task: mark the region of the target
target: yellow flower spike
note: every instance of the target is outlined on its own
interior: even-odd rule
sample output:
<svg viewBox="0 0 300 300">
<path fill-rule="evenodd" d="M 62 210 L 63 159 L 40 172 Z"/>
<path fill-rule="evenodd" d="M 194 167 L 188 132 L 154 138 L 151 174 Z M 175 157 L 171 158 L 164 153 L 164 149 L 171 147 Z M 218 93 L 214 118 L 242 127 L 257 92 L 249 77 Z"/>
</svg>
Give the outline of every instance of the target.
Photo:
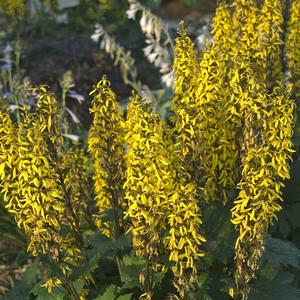
<svg viewBox="0 0 300 300">
<path fill-rule="evenodd" d="M 196 191 L 195 187 L 192 183 L 188 183 L 185 175 L 177 171 L 173 179 L 173 191 L 170 196 L 168 221 L 170 226 L 169 233 L 164 242 L 166 247 L 170 251 L 169 259 L 172 263 L 172 269 L 174 276 L 174 284 L 180 296 L 183 297 L 185 293 L 188 283 L 192 282 L 196 279 L 197 273 L 196 264 L 199 258 L 204 255 L 200 248 L 205 239 L 199 232 L 200 227 L 202 223 L 196 196 Z M 174 163 L 176 169 L 176 163 L 177 159 Z"/>
<path fill-rule="evenodd" d="M 90 196 L 90 185 L 89 181 L 90 179 L 91 163 L 87 155 L 84 150 L 80 148 L 76 145 L 74 145 L 63 154 L 62 169 L 65 175 L 64 178 L 64 184 L 67 192 L 72 200 L 73 210 L 76 212 L 80 227 L 84 227 L 91 222 L 90 218 L 91 214 L 89 202 Z M 71 218 L 68 222 L 74 222 Z"/>
<path fill-rule="evenodd" d="M 55 113 L 57 111 L 55 98 L 47 93 L 46 87 L 37 88 L 38 96 L 36 110 L 28 113 L 26 106 L 21 112 L 21 121 L 17 124 L 12 123 L 8 114 L 0 113 L 0 121 L 6 125 L 0 132 L 0 140 L 4 142 L 0 150 L 0 165 L 5 155 L 7 162 L 4 169 L 5 175 L 4 180 L 1 184 L 1 189 L 7 209 L 14 214 L 18 226 L 23 229 L 29 238 L 28 250 L 35 256 L 41 254 L 48 254 L 63 268 L 68 264 L 76 264 L 82 258 L 82 254 L 78 247 L 78 240 L 70 233 L 64 235 L 61 231 L 61 224 L 72 227 L 72 223 L 69 222 L 69 204 L 65 202 L 67 197 L 63 188 L 64 184 L 60 161 L 61 150 L 59 149 L 60 141 Z M 47 129 L 50 116 L 52 125 Z"/>
<path fill-rule="evenodd" d="M 199 60 L 196 54 L 195 47 L 186 30 L 182 22 L 178 31 L 178 36 L 176 40 L 175 51 L 175 58 L 173 68 L 174 68 L 175 82 L 174 92 L 175 96 L 173 100 L 173 110 L 175 113 L 174 119 L 175 123 L 176 143 L 176 151 L 180 152 L 180 156 L 187 173 L 197 184 L 197 188 L 200 187 L 201 176 L 200 167 L 200 155 L 198 150 L 199 140 L 199 132 L 197 124 L 199 124 L 199 113 L 196 108 L 197 102 L 195 91 L 199 74 Z"/>
<path fill-rule="evenodd" d="M 249 291 L 249 282 L 255 275 L 260 265 L 260 260 L 264 247 L 264 237 L 273 219 L 281 208 L 278 203 L 281 193 L 280 189 L 283 185 L 282 180 L 289 178 L 288 165 L 290 158 L 289 151 L 292 147 L 291 137 L 292 137 L 294 103 L 289 98 L 289 93 L 285 91 L 287 88 L 278 84 L 269 94 L 265 84 L 260 84 L 253 79 L 255 75 L 250 68 L 245 70 L 243 76 L 248 84 L 241 88 L 249 90 L 239 100 L 241 112 L 244 117 L 243 139 L 241 144 L 242 166 L 242 179 L 238 186 L 240 192 L 232 211 L 232 222 L 240 232 L 239 237 L 236 242 L 236 262 L 237 266 L 236 273 L 238 288 L 237 292 L 247 298 Z"/>
<path fill-rule="evenodd" d="M 231 97 L 227 75 L 229 71 L 228 58 L 223 53 L 228 49 L 222 49 L 223 45 L 212 45 L 204 53 L 200 65 L 199 78 L 195 89 L 196 105 L 196 109 L 198 113 L 198 121 L 197 125 L 198 129 L 197 146 L 198 157 L 200 166 L 198 171 L 203 175 L 201 181 L 195 181 L 198 185 L 202 185 L 202 192 L 203 196 L 206 201 L 214 201 L 219 198 L 225 204 L 228 200 L 228 193 L 230 189 L 234 188 L 238 177 L 238 156 L 237 133 L 236 129 L 239 125 L 239 120 L 230 114 L 233 106 L 230 97 Z"/>
<path fill-rule="evenodd" d="M 128 203 L 128 210 L 125 216 L 130 219 L 131 225 L 130 229 L 133 234 L 133 245 L 138 255 L 150 260 L 152 267 L 159 265 L 158 259 L 161 253 L 160 236 L 161 229 L 166 227 L 165 222 L 168 205 L 166 198 L 170 189 L 169 177 L 171 176 L 167 154 L 166 141 L 168 140 L 163 138 L 164 132 L 163 126 L 159 119 L 158 115 L 153 112 L 149 104 L 145 103 L 138 95 L 132 95 L 128 107 L 128 111 L 126 125 L 127 132 L 126 141 L 128 145 L 126 179 L 124 186 Z"/>
<path fill-rule="evenodd" d="M 97 217 L 96 223 L 102 232 L 108 236 L 116 238 L 121 234 L 121 216 L 118 216 L 118 210 L 126 207 L 123 190 L 125 166 L 124 156 L 125 152 L 124 139 L 124 126 L 121 111 L 117 101 L 116 96 L 110 87 L 110 83 L 104 75 L 90 94 L 93 96 L 91 112 L 93 113 L 93 123 L 89 131 L 88 144 L 88 150 L 94 158 L 94 177 L 97 206 L 99 210 L 99 214 Z M 113 223 L 103 220 L 104 214 L 107 209 L 113 209 L 114 219 Z"/>
<path fill-rule="evenodd" d="M 60 212 L 64 210 L 62 199 L 62 192 L 59 187 L 54 169 L 50 167 L 49 163 L 44 163 L 47 159 L 47 147 L 40 130 L 40 124 L 33 115 L 24 112 L 24 120 L 19 125 L 17 137 L 14 138 L 8 135 L 6 145 L 9 143 L 10 149 L 16 149 L 9 154 L 16 159 L 11 168 L 7 178 L 4 180 L 2 190 L 7 209 L 13 212 L 18 225 L 29 235 L 29 241 L 28 250 L 35 255 L 49 252 L 57 259 L 56 249 L 60 247 L 61 242 L 60 229 L 60 225 L 58 220 Z M 49 184 L 48 188 L 39 185 L 45 179 Z M 13 170 L 20 176 L 16 177 L 10 175 Z M 1 148 L 1 156 L 5 153 Z M 55 196 L 52 195 L 55 191 Z"/>
<path fill-rule="evenodd" d="M 291 2 L 290 14 L 290 18 L 288 24 L 288 32 L 287 36 L 286 49 L 287 61 L 289 69 L 291 73 L 291 77 L 294 87 L 296 97 L 300 97 L 300 0 L 295 0 Z"/>
<path fill-rule="evenodd" d="M 0 6 L 2 6 L 6 15 L 11 16 L 16 16 L 19 18 L 20 18 L 24 15 L 26 6 L 25 5 L 25 1 L 23 0 L 0 0 Z"/>
<path fill-rule="evenodd" d="M 232 24 L 232 13 L 229 5 L 223 2 L 217 7 L 216 11 L 215 16 L 213 20 L 213 27 L 212 31 L 213 37 L 213 42 L 215 46 L 223 50 L 219 52 L 224 56 L 226 60 L 230 59 L 230 55 L 232 51 L 233 47 L 235 47 L 234 34 Z"/>
<path fill-rule="evenodd" d="M 262 7 L 259 19 L 259 24 L 257 29 L 260 33 L 258 50 L 256 56 L 256 58 L 260 60 L 258 67 L 262 69 L 259 72 L 259 76 L 262 76 L 262 80 L 266 83 L 268 87 L 273 87 L 276 81 L 282 79 L 282 68 L 280 48 L 283 43 L 281 35 L 283 31 L 282 27 L 283 23 L 282 0 L 265 0 Z"/>
</svg>

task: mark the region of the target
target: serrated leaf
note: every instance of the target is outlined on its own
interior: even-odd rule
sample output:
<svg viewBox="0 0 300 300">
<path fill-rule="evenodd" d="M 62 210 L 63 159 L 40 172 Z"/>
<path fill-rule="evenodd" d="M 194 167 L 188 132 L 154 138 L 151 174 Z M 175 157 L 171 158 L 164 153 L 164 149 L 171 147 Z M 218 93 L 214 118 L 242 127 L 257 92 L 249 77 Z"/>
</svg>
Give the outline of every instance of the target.
<svg viewBox="0 0 300 300">
<path fill-rule="evenodd" d="M 67 296 L 63 288 L 59 287 L 54 287 L 50 294 L 46 288 L 41 286 L 43 283 L 44 282 L 40 282 L 32 289 L 31 293 L 35 295 L 38 298 L 36 299 L 51 300 L 65 300 Z"/>
<path fill-rule="evenodd" d="M 74 280 L 80 278 L 80 277 L 89 276 L 91 272 L 92 272 L 97 268 L 98 264 L 98 258 L 97 256 L 93 256 L 87 263 L 73 269 L 70 278 Z"/>
<path fill-rule="evenodd" d="M 293 274 L 283 272 L 280 273 L 272 280 L 262 277 L 256 281 L 251 289 L 250 294 L 248 300 L 299 300 L 300 294 L 300 290 L 288 284 L 293 280 Z"/>
<path fill-rule="evenodd" d="M 116 299 L 117 295 L 118 287 L 114 285 L 110 285 L 102 295 L 98 295 L 94 300 L 112 300 Z"/>
<path fill-rule="evenodd" d="M 100 233 L 96 233 L 88 239 L 89 242 L 93 248 L 94 249 L 90 251 L 90 255 L 93 256 L 97 255 L 100 256 L 115 256 L 118 251 L 122 251 L 126 249 L 130 249 L 131 244 L 130 240 L 129 235 L 122 235 L 119 239 L 115 240 L 112 240 L 108 238 Z"/>
<path fill-rule="evenodd" d="M 133 293 L 129 293 L 131 294 L 121 295 L 116 299 L 119 300 L 131 300 L 133 295 Z"/>
<path fill-rule="evenodd" d="M 140 282 L 139 281 L 139 277 L 140 273 L 145 267 L 145 262 L 139 257 L 133 255 L 131 256 L 127 256 L 123 257 L 124 266 L 122 268 L 122 280 L 124 283 L 123 288 L 133 288 L 137 287 L 142 288 L 142 286 Z"/>
<path fill-rule="evenodd" d="M 287 265 L 293 266 L 297 268 L 299 268 L 300 256 L 300 251 L 295 245 L 290 242 L 281 240 L 276 238 L 272 238 L 269 234 L 266 238 L 265 243 L 265 251 L 263 256 L 263 260 L 267 261 L 273 265 L 274 267 L 285 266 L 289 266 Z"/>
</svg>

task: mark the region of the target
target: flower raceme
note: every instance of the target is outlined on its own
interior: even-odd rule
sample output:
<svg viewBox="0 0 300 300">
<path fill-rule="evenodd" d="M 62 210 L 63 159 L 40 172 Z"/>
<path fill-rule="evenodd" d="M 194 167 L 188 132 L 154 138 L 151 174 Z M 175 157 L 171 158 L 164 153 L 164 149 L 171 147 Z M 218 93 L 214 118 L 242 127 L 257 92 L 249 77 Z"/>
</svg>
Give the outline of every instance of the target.
<svg viewBox="0 0 300 300">
<path fill-rule="evenodd" d="M 82 259 L 82 252 L 78 243 L 75 238 L 76 234 L 72 229 L 72 224 L 69 223 L 70 203 L 65 194 L 61 163 L 58 156 L 60 139 L 58 135 L 57 122 L 57 106 L 55 98 L 47 92 L 45 86 L 34 91 L 38 96 L 35 111 L 30 112 L 24 106 L 21 114 L 22 118 L 19 123 L 13 123 L 8 113 L 1 112 L 1 121 L 3 125 L 1 132 L 0 166 L 2 183 L 1 188 L 7 208 L 14 216 L 19 227 L 25 231 L 29 238 L 28 250 L 34 255 L 45 254 L 50 254 L 51 258 L 63 268 L 67 268 L 67 265 L 75 265 Z M 61 233 L 62 225 L 71 228 L 67 233 Z"/>
<path fill-rule="evenodd" d="M 109 81 L 104 76 L 98 83 L 90 94 L 93 98 L 91 111 L 94 115 L 93 122 L 89 132 L 88 143 L 88 149 L 94 159 L 94 164 L 95 198 L 99 212 L 96 223 L 100 229 L 105 235 L 117 238 L 121 232 L 121 215 L 120 211 L 127 206 L 124 200 L 124 193 L 123 186 L 125 179 L 124 175 L 125 169 L 125 165 L 124 156 L 125 152 L 124 131 L 124 123 L 115 93 L 111 90 Z M 114 217 L 113 221 L 105 220 L 104 215 L 108 209 L 112 209 Z"/>
<path fill-rule="evenodd" d="M 0 6 L 2 6 L 4 10 L 4 11 L 8 16 L 12 16 L 17 15 L 15 16 L 21 17 L 24 15 L 25 11 L 25 1 L 23 0 L 0 0 Z"/>
<path fill-rule="evenodd" d="M 199 233 L 199 228 L 202 223 L 196 199 L 196 190 L 193 184 L 189 183 L 188 176 L 183 170 L 182 161 L 175 150 L 169 130 L 159 120 L 158 115 L 153 112 L 149 103 L 145 103 L 139 96 L 133 94 L 128 109 L 128 118 L 126 124 L 127 131 L 126 140 L 128 144 L 126 180 L 125 185 L 127 202 L 129 206 L 126 214 L 131 220 L 131 229 L 133 236 L 133 243 L 137 254 L 149 260 L 155 270 L 159 264 L 159 258 L 163 252 L 168 252 L 174 276 L 174 284 L 179 294 L 183 296 L 188 282 L 195 280 L 196 270 L 196 262 L 203 254 L 199 247 L 205 240 Z"/>
<path fill-rule="evenodd" d="M 175 73 L 175 96 L 173 109 L 175 113 L 175 127 L 177 139 L 177 145 L 186 161 L 185 165 L 196 185 L 198 197 L 202 195 L 207 202 L 219 199 L 225 203 L 228 198 L 227 192 L 234 187 L 237 179 L 237 159 L 238 153 L 236 143 L 236 132 L 232 123 L 227 121 L 231 118 L 230 110 L 229 92 L 227 80 L 227 70 L 226 57 L 223 44 L 219 42 L 215 45 L 210 45 L 203 54 L 200 62 L 196 54 L 194 46 L 182 24 L 176 42 L 174 67 Z M 219 15 L 215 25 L 215 32 L 220 33 L 218 21 Z M 219 13 L 226 14 L 226 10 L 219 10 Z"/>
<path fill-rule="evenodd" d="M 42 134 L 45 130 L 46 126 L 34 118 L 33 114 L 23 111 L 23 120 L 18 127 L 11 121 L 8 113 L 2 113 L 2 122 L 6 122 L 6 128 L 11 128 L 0 137 L 5 140 L 3 146 L 7 149 L 1 149 L 1 157 L 10 149 L 5 170 L 2 174 L 2 190 L 7 209 L 14 214 L 18 225 L 29 235 L 29 243 L 28 250 L 34 255 L 50 252 L 55 259 L 59 256 L 58 248 L 61 243 L 59 215 L 64 209 L 62 201 L 63 195 L 58 183 L 54 170 L 47 157 L 47 148 Z M 14 163 L 10 162 L 14 159 Z"/>
<path fill-rule="evenodd" d="M 240 191 L 232 209 L 232 222 L 239 231 L 239 236 L 236 242 L 236 273 L 237 287 L 235 295 L 237 299 L 246 299 L 250 291 L 249 283 L 259 268 L 264 246 L 264 238 L 269 226 L 276 217 L 276 213 L 281 210 L 281 206 L 278 202 L 281 198 L 281 189 L 283 185 L 283 180 L 289 178 L 289 172 L 288 163 L 291 157 L 292 147 L 291 139 L 292 135 L 294 103 L 290 99 L 289 93 L 281 81 L 283 76 L 280 55 L 282 17 L 280 1 L 271 2 L 265 1 L 260 12 L 254 2 L 251 8 L 241 4 L 242 1 L 236 1 L 235 10 L 235 20 L 241 20 L 241 25 L 237 33 L 237 46 L 233 61 L 232 75 L 230 81 L 235 109 L 241 121 L 240 157 L 241 161 L 241 180 L 237 186 Z M 239 11 L 242 7 L 244 12 Z M 248 15 L 252 17 L 243 18 Z"/>
<path fill-rule="evenodd" d="M 300 98 L 300 0 L 294 0 L 291 5 L 290 12 L 290 18 L 288 24 L 288 30 L 286 48 L 286 53 L 289 70 L 291 73 L 291 79 L 293 84 L 295 96 Z"/>
<path fill-rule="evenodd" d="M 133 236 L 132 241 L 136 254 L 144 258 L 151 268 L 158 269 L 162 267 L 160 260 L 163 250 L 162 235 L 166 227 L 166 215 L 168 211 L 168 194 L 171 188 L 169 180 L 171 170 L 168 169 L 168 162 L 165 157 L 167 149 L 162 137 L 163 129 L 157 114 L 153 112 L 149 103 L 145 103 L 139 95 L 132 95 L 129 102 L 126 124 L 126 142 L 128 145 L 128 151 L 126 155 L 126 161 L 127 165 L 126 174 L 126 180 L 124 185 L 125 191 L 125 197 L 128 204 L 128 209 L 125 214 L 125 218 L 129 218 L 131 224 L 130 229 Z M 145 276 L 144 284 L 146 293 L 150 296 L 151 292 L 152 284 L 150 279 L 146 279 L 152 276 L 148 272 Z"/>
</svg>

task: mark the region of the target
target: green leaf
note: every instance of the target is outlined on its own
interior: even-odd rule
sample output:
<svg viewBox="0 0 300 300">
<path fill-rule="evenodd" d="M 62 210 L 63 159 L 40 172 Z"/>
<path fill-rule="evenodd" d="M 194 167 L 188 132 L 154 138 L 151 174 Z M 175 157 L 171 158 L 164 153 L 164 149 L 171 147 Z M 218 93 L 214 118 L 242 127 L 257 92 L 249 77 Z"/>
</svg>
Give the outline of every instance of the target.
<svg viewBox="0 0 300 300">
<path fill-rule="evenodd" d="M 122 279 L 124 283 L 123 288 L 135 288 L 137 287 L 142 288 L 142 286 L 139 280 L 139 276 L 141 272 L 145 267 L 145 263 L 144 262 L 140 257 L 134 256 L 125 256 L 123 259 L 125 265 L 122 268 Z"/>
<path fill-rule="evenodd" d="M 90 258 L 87 263 L 73 269 L 71 274 L 70 277 L 72 280 L 76 280 L 77 279 L 85 276 L 89 276 L 91 272 L 92 272 L 97 268 L 98 264 L 98 257 L 96 256 L 94 256 Z"/>
<path fill-rule="evenodd" d="M 131 300 L 133 295 L 133 293 L 129 293 L 131 294 L 122 295 L 117 298 L 117 300 Z"/>
<path fill-rule="evenodd" d="M 115 256 L 118 251 L 122 251 L 126 249 L 130 249 L 131 244 L 130 240 L 129 235 L 122 235 L 119 239 L 115 240 L 112 240 L 101 234 L 101 233 L 97 232 L 92 236 L 88 239 L 88 241 L 94 249 L 90 250 L 90 255 L 93 256 L 97 255 L 100 256 Z"/>
<path fill-rule="evenodd" d="M 280 273 L 272 280 L 262 277 L 256 281 L 251 289 L 250 294 L 248 300 L 299 300 L 300 294 L 300 290 L 297 288 L 289 285 L 294 278 L 293 274 L 283 272 Z"/>
<path fill-rule="evenodd" d="M 114 285 L 110 285 L 102 295 L 98 295 L 94 300 L 112 300 L 116 299 L 117 295 L 118 287 Z"/>
<path fill-rule="evenodd" d="M 274 267 L 285 266 L 289 266 L 287 265 L 293 266 L 297 268 L 299 268 L 300 251 L 295 245 L 290 242 L 281 240 L 276 238 L 272 238 L 269 234 L 266 238 L 265 243 L 265 251 L 263 257 L 263 261 L 267 261 L 273 265 Z"/>
<path fill-rule="evenodd" d="M 65 300 L 67 296 L 63 288 L 61 287 L 54 287 L 50 294 L 46 288 L 41 286 L 44 282 L 40 282 L 32 289 L 31 293 L 33 294 L 38 298 L 36 299 L 51 300 Z"/>
</svg>

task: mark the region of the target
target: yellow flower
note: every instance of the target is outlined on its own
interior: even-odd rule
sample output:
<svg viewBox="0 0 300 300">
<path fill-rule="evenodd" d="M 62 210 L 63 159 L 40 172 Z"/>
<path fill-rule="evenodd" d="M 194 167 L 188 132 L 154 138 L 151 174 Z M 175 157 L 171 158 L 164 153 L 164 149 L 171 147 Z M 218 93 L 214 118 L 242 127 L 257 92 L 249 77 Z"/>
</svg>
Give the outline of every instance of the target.
<svg viewBox="0 0 300 300">
<path fill-rule="evenodd" d="M 202 222 L 196 196 L 196 189 L 185 170 L 184 161 L 181 157 L 181 152 L 177 152 L 171 136 L 171 131 L 159 120 L 158 115 L 153 112 L 149 104 L 143 102 L 139 96 L 133 95 L 128 108 L 127 131 L 126 140 L 128 144 L 127 163 L 125 189 L 129 207 L 126 214 L 130 219 L 132 224 L 130 229 L 133 234 L 133 244 L 138 255 L 150 260 L 151 265 L 154 269 L 162 253 L 167 249 L 174 276 L 174 284 L 181 296 L 183 296 L 188 283 L 196 278 L 196 263 L 199 257 L 203 256 L 200 246 L 205 240 L 198 231 Z"/>
<path fill-rule="evenodd" d="M 261 10 L 258 22 L 259 22 L 257 30 L 260 34 L 259 39 L 258 51 L 255 57 L 261 61 L 256 65 L 262 69 L 258 71 L 258 76 L 262 76 L 262 80 L 266 83 L 269 88 L 273 87 L 277 80 L 282 79 L 283 72 L 282 68 L 281 51 L 280 47 L 282 46 L 283 42 L 281 37 L 283 32 L 282 28 L 283 22 L 282 5 L 281 0 L 265 0 Z"/>
<path fill-rule="evenodd" d="M 34 255 L 49 254 L 56 261 L 63 265 L 70 264 L 76 264 L 82 257 L 78 237 L 78 232 L 73 225 L 75 219 L 70 207 L 71 201 L 64 185 L 64 175 L 62 171 L 61 158 L 62 151 L 61 140 L 58 130 L 57 105 L 55 98 L 47 92 L 45 86 L 34 90 L 38 95 L 35 112 L 28 112 L 25 106 L 21 112 L 21 121 L 17 124 L 13 124 L 7 113 L 1 113 L 0 117 L 3 128 L 0 132 L 0 139 L 2 143 L 0 149 L 0 165 L 2 182 L 1 188 L 8 211 L 14 214 L 18 226 L 23 229 L 29 238 L 28 250 Z M 61 229 L 63 224 L 71 229 L 68 233 L 63 233 Z"/>
<path fill-rule="evenodd" d="M 30 237 L 28 249 L 34 255 L 50 252 L 53 257 L 57 258 L 59 254 L 57 248 L 61 244 L 59 215 L 64 210 L 63 201 L 63 195 L 58 183 L 58 179 L 53 168 L 50 164 L 48 157 L 46 141 L 43 138 L 43 125 L 31 114 L 24 111 L 24 121 L 19 124 L 17 139 L 8 136 L 7 140 L 11 139 L 10 147 L 16 151 L 9 160 L 16 156 L 17 160 L 10 168 L 11 176 L 4 180 L 2 191 L 8 210 L 14 214 L 17 223 Z"/>
<path fill-rule="evenodd" d="M 68 150 L 63 153 L 62 164 L 62 170 L 64 174 L 64 185 L 69 196 L 72 202 L 73 209 L 79 222 L 78 226 L 82 228 L 86 227 L 91 221 L 91 217 L 92 213 L 90 200 L 92 195 L 90 191 L 91 189 L 90 181 L 91 177 L 91 171 L 92 167 L 89 158 L 85 152 L 86 151 L 78 146 L 80 145 L 72 145 Z M 69 217 L 68 223 L 74 223 L 73 219 Z"/>
<path fill-rule="evenodd" d="M 111 89 L 109 81 L 104 76 L 89 95 L 93 95 L 92 108 L 89 110 L 94 114 L 93 123 L 89 131 L 88 144 L 88 149 L 94 159 L 94 177 L 97 206 L 99 210 L 99 214 L 97 217 L 97 224 L 101 231 L 108 236 L 116 238 L 121 234 L 121 218 L 120 209 L 125 207 L 123 186 L 124 182 L 125 163 L 124 158 L 125 150 L 124 135 L 124 126 L 121 113 L 120 108 L 117 102 L 116 96 Z M 105 213 L 108 209 L 112 210 L 114 219 L 113 222 L 104 219 Z"/>
<path fill-rule="evenodd" d="M 53 288 L 56 287 L 60 286 L 62 283 L 60 279 L 56 278 L 49 278 L 45 283 L 40 286 L 42 287 L 46 287 L 48 291 L 48 293 L 51 293 Z"/>
<path fill-rule="evenodd" d="M 127 117 L 126 126 L 127 131 L 126 140 L 128 147 L 128 152 L 126 156 L 127 167 L 126 172 L 126 180 L 124 186 L 128 203 L 128 209 L 126 212 L 125 217 L 130 219 L 131 226 L 130 229 L 133 235 L 133 245 L 137 254 L 142 257 L 148 259 L 153 263 L 159 256 L 161 252 L 162 229 L 166 228 L 166 216 L 168 204 L 168 192 L 170 188 L 169 178 L 171 177 L 169 166 L 170 162 L 166 159 L 166 144 L 163 138 L 163 128 L 160 122 L 157 114 L 153 112 L 149 104 L 145 103 L 138 95 L 133 95 L 130 100 Z"/>
<path fill-rule="evenodd" d="M 300 98 L 300 0 L 294 0 L 291 5 L 290 14 L 290 18 L 288 24 L 288 30 L 286 46 L 286 51 L 288 66 L 291 73 L 291 77 L 294 87 L 295 96 Z"/>
<path fill-rule="evenodd" d="M 197 124 L 199 124 L 199 112 L 196 107 L 197 103 L 195 92 L 197 81 L 199 74 L 199 61 L 195 51 L 195 45 L 194 44 L 188 35 L 187 30 L 183 27 L 183 23 L 181 23 L 178 33 L 179 35 L 176 40 L 174 67 L 175 83 L 174 92 L 175 96 L 173 100 L 173 110 L 175 114 L 173 119 L 175 124 L 174 130 L 176 137 L 176 151 L 180 152 L 180 155 L 184 161 L 184 164 L 187 172 L 197 184 L 197 189 L 200 185 L 201 178 L 200 165 L 200 154 L 198 150 L 199 142 L 199 132 Z"/>
<path fill-rule="evenodd" d="M 229 5 L 222 2 L 216 9 L 215 17 L 213 19 L 213 27 L 212 31 L 213 37 L 213 44 L 221 50 L 220 53 L 227 60 L 231 58 L 232 51 L 235 46 L 234 33 L 232 23 L 232 13 Z M 229 63 L 229 61 L 226 62 Z"/>
<path fill-rule="evenodd" d="M 23 0 L 0 0 L 0 6 L 2 6 L 4 10 L 5 13 L 9 16 L 16 16 L 19 18 L 23 16 L 24 15 L 26 6 L 25 5 L 25 1 Z"/>
</svg>

